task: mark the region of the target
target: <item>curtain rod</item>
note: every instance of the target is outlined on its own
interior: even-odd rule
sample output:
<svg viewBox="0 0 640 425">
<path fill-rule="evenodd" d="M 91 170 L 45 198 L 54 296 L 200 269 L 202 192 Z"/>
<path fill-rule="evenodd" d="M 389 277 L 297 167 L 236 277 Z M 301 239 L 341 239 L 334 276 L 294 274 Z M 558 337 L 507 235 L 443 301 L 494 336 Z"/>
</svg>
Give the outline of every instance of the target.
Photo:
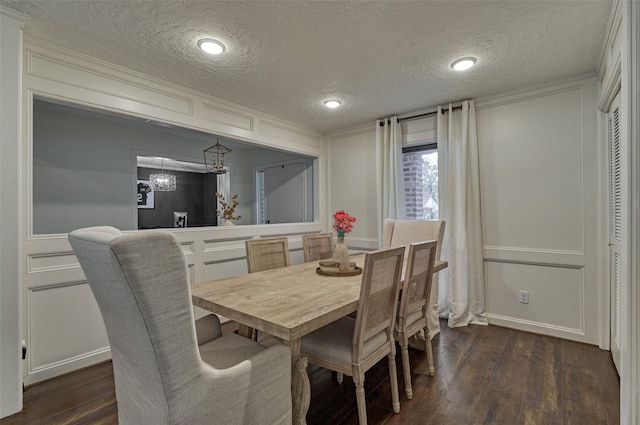
<svg viewBox="0 0 640 425">
<path fill-rule="evenodd" d="M 437 110 L 432 112 L 411 116 L 397 119 L 398 122 L 419 118 L 435 115 L 437 115 L 438 111 Z M 462 109 L 462 106 L 455 106 L 457 107 L 452 107 L 451 110 L 458 110 Z M 448 108 L 446 109 L 442 109 L 443 113 L 447 113 L 449 110 Z"/>
</svg>

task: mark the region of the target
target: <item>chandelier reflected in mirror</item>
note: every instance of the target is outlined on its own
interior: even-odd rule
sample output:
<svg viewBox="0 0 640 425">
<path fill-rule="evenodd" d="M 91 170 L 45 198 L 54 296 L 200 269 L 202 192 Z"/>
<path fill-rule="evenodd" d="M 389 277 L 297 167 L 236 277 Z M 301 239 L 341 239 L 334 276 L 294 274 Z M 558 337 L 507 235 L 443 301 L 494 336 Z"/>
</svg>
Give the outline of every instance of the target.
<svg viewBox="0 0 640 425">
<path fill-rule="evenodd" d="M 203 151 L 206 172 L 210 172 L 216 174 L 223 174 L 227 172 L 231 163 L 231 156 L 230 154 L 232 150 L 220 144 L 218 139 L 216 139 L 216 144 L 208 148 Z"/>
<path fill-rule="evenodd" d="M 160 174 L 150 174 L 149 177 L 151 187 L 153 191 L 176 191 L 176 176 L 172 174 L 164 173 L 164 158 L 161 158 L 161 170 Z"/>
</svg>

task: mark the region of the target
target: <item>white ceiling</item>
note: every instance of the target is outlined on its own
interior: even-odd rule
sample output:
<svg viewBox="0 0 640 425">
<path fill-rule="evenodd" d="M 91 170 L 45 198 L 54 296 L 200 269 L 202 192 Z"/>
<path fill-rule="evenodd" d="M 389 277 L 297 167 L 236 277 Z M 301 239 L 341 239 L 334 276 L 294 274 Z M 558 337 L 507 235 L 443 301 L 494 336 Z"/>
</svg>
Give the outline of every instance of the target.
<svg viewBox="0 0 640 425">
<path fill-rule="evenodd" d="M 80 0 L 0 0 L 0 4 L 27 14 L 32 18 L 25 26 L 26 34 L 224 99 L 325 132 L 367 123 L 387 115 L 407 113 L 454 101 L 488 95 L 595 71 L 611 4 L 611 0 L 567 1 L 538 1 L 516 0 L 492 1 L 328 1 Z M 226 43 L 227 51 L 221 56 L 208 56 L 198 50 L 196 43 L 201 37 L 213 37 Z M 465 73 L 457 73 L 448 66 L 454 59 L 471 55 L 478 57 L 478 66 Z M 343 107 L 328 111 L 321 103 L 327 98 L 343 99 Z"/>
</svg>

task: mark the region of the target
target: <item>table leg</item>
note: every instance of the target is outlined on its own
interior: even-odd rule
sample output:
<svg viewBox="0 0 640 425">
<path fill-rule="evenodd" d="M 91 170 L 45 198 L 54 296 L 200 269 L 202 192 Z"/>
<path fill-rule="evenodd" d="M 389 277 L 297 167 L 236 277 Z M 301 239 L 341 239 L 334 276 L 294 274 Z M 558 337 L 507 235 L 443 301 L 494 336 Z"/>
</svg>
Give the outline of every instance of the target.
<svg viewBox="0 0 640 425">
<path fill-rule="evenodd" d="M 253 339 L 253 333 L 255 332 L 253 328 L 247 326 L 242 324 L 239 324 L 238 334 L 247 338 L 252 339 Z"/>
<path fill-rule="evenodd" d="M 300 352 L 300 339 L 289 341 L 289 346 L 291 351 L 292 361 L 292 393 L 293 425 L 306 425 L 306 416 L 310 402 L 310 384 L 307 372 L 308 361 L 305 357 L 301 357 Z"/>
</svg>

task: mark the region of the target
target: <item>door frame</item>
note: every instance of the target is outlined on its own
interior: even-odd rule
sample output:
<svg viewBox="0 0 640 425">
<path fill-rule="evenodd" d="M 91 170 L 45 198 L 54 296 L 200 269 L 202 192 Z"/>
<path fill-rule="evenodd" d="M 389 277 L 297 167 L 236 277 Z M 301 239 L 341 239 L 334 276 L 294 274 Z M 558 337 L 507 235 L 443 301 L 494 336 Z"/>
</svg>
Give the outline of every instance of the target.
<svg viewBox="0 0 640 425">
<path fill-rule="evenodd" d="M 261 212 L 262 204 L 264 201 L 261 195 L 261 185 L 263 186 L 264 182 L 260 182 L 259 173 L 271 168 L 298 164 L 302 164 L 303 192 L 303 213 L 304 221 L 308 220 L 309 213 L 308 192 L 306 189 L 308 186 L 308 181 L 306 169 L 310 165 L 308 160 L 300 158 L 302 159 L 297 159 L 261 164 L 256 165 L 254 168 L 254 182 L 255 204 L 255 214 L 256 224 L 268 224 L 262 222 Z"/>
</svg>

